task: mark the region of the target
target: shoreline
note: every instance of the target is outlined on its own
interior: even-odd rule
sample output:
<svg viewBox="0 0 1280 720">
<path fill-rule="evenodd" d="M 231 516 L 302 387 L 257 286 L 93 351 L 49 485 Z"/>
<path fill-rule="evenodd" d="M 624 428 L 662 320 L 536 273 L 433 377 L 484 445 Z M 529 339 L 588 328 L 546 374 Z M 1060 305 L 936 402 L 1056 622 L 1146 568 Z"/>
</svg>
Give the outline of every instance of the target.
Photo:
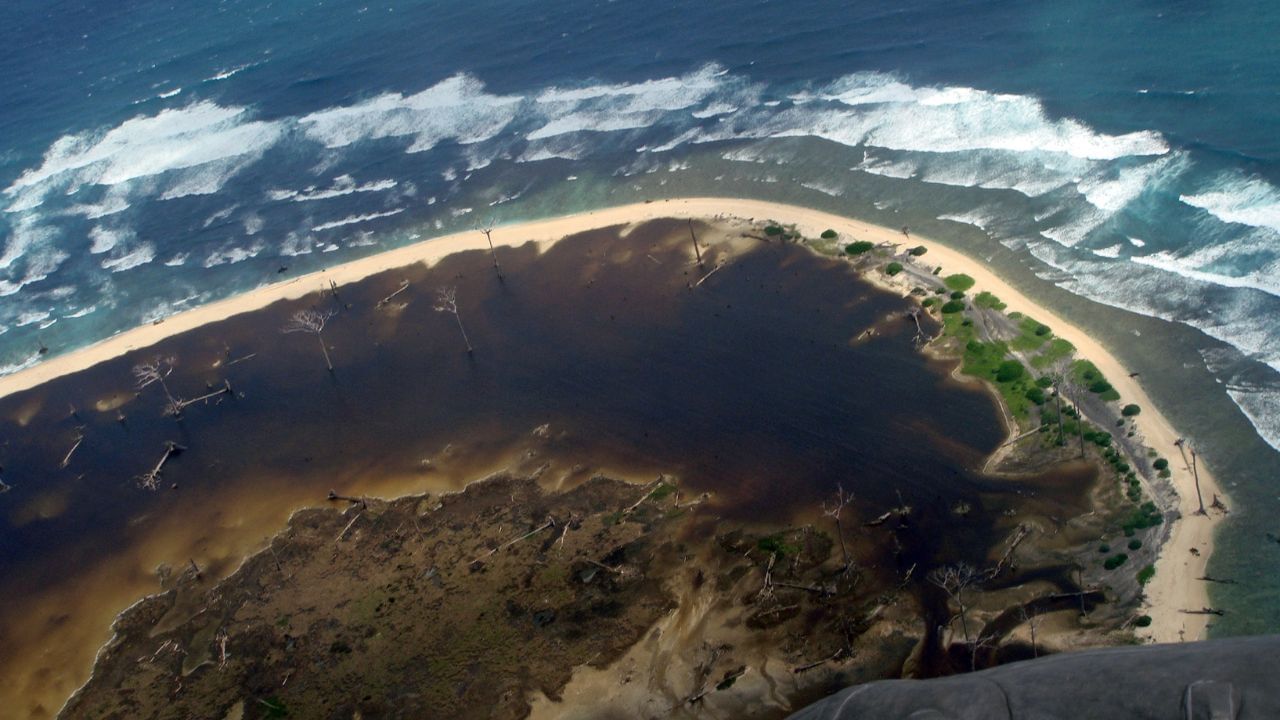
<svg viewBox="0 0 1280 720">
<path fill-rule="evenodd" d="M 925 235 L 904 237 L 901 231 L 802 207 L 762 201 L 721 198 L 680 198 L 627 205 L 495 228 L 494 246 L 515 246 L 534 241 L 544 248 L 569 235 L 601 227 L 668 217 L 691 218 L 743 217 L 758 220 L 770 219 L 796 226 L 806 236 L 815 237 L 827 229 L 875 243 L 927 245 L 930 265 L 941 265 L 945 274 L 964 273 L 975 279 L 974 293 L 985 290 L 998 295 L 1007 306 L 1006 312 L 1019 311 L 1053 327 L 1055 334 L 1075 345 L 1079 357 L 1089 359 L 1108 377 L 1125 402 L 1138 403 L 1144 411 L 1134 419 L 1146 445 L 1173 459 L 1180 457 L 1174 444 L 1180 436 L 1125 367 L 1098 341 L 1012 287 L 980 261 Z M 485 237 L 477 230 L 433 238 L 263 287 L 176 314 L 155 323 L 130 330 L 81 349 L 47 359 L 33 367 L 0 378 L 0 398 L 24 391 L 215 321 L 257 310 L 281 300 L 297 299 L 329 287 L 330 282 L 341 286 L 387 271 L 418 263 L 430 264 L 457 252 L 488 249 Z M 1156 559 L 1156 575 L 1146 587 L 1145 603 L 1153 622 L 1139 634 L 1157 642 L 1205 639 L 1210 616 L 1183 614 L 1182 609 L 1198 610 L 1209 605 L 1207 587 L 1201 581 L 1213 549 L 1213 532 L 1222 517 L 1196 515 L 1195 482 L 1189 469 L 1171 462 L 1172 484 L 1178 496 L 1177 509 L 1181 516 L 1173 525 Z M 1208 469 L 1199 479 L 1203 496 L 1224 495 Z"/>
</svg>

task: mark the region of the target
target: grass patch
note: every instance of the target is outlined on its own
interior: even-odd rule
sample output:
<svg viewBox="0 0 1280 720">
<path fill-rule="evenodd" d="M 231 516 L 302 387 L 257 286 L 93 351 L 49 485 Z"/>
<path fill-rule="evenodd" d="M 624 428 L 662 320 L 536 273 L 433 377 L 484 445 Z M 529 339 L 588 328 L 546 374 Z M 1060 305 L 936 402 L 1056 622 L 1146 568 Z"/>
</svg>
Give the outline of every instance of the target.
<svg viewBox="0 0 1280 720">
<path fill-rule="evenodd" d="M 1023 316 L 1018 325 L 1019 335 L 1010 343 L 1014 349 L 1024 352 L 1031 352 L 1037 350 L 1051 339 L 1052 332 L 1049 327 L 1029 317 Z"/>
<path fill-rule="evenodd" d="M 1072 372 L 1077 381 L 1105 401 L 1115 401 L 1120 399 L 1119 395 L 1094 364 L 1087 360 L 1076 360 L 1072 365 Z"/>
<path fill-rule="evenodd" d="M 760 550 L 774 555 L 780 558 L 790 555 L 794 555 L 801 551 L 799 547 L 793 545 L 787 544 L 780 534 L 763 537 L 757 542 L 757 546 Z"/>
<path fill-rule="evenodd" d="M 1030 359 L 1033 367 L 1040 369 L 1049 367 L 1061 360 L 1070 357 L 1075 351 L 1075 347 L 1067 340 L 1055 337 L 1050 340 L 1045 348 L 1037 355 Z"/>
<path fill-rule="evenodd" d="M 944 282 L 948 289 L 955 291 L 966 291 L 970 289 L 974 286 L 975 282 L 973 278 L 964 274 L 953 274 L 945 278 Z"/>
</svg>

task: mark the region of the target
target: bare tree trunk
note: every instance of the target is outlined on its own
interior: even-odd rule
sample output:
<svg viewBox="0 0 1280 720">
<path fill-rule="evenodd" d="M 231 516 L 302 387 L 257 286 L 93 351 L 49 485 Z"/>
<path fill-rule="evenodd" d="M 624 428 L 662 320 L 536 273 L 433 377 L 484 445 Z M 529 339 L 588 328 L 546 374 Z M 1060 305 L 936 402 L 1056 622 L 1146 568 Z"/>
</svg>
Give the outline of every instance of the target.
<svg viewBox="0 0 1280 720">
<path fill-rule="evenodd" d="M 971 644 L 972 642 L 969 629 L 967 623 L 967 609 L 963 599 L 963 587 L 956 594 L 956 600 L 960 611 L 959 613 L 966 644 Z"/>
<path fill-rule="evenodd" d="M 316 334 L 325 360 L 328 371 L 332 373 L 334 371 L 334 367 L 328 354 L 326 346 L 321 333 L 317 332 Z"/>
<path fill-rule="evenodd" d="M 496 253 L 496 250 L 491 239 L 491 229 L 484 229 L 482 231 L 486 237 L 490 248 L 494 267 L 499 280 L 503 280 L 503 276 Z"/>
<path fill-rule="evenodd" d="M 454 313 L 455 317 L 466 347 L 468 354 L 473 353 L 473 349 L 459 315 Z"/>
<path fill-rule="evenodd" d="M 703 263 L 697 239 L 693 227 L 693 221 L 691 218 L 688 222 L 689 231 L 691 236 L 697 260 L 697 264 L 701 267 Z"/>
<path fill-rule="evenodd" d="M 1055 397 L 1058 421 L 1059 423 L 1059 437 L 1058 442 L 1059 446 L 1063 446 L 1065 442 L 1064 436 L 1065 430 L 1062 413 L 1061 396 L 1061 388 L 1055 384 Z"/>
</svg>

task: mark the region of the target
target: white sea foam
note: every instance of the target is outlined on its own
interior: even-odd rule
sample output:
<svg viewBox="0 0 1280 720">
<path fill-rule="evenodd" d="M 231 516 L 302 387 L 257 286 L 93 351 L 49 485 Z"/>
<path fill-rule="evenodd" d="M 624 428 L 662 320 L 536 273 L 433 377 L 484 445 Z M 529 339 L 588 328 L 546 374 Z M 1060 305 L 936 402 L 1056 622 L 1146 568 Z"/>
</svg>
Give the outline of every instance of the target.
<svg viewBox="0 0 1280 720">
<path fill-rule="evenodd" d="M 0 376 L 11 374 L 33 367 L 40 362 L 42 356 L 38 351 L 33 353 L 18 361 L 0 366 Z"/>
<path fill-rule="evenodd" d="M 251 236 L 255 235 L 263 229 L 265 222 L 259 214 L 251 212 L 242 218 L 242 223 L 246 235 Z"/>
<path fill-rule="evenodd" d="M 360 215 L 351 216 L 338 220 L 320 224 L 312 227 L 312 231 L 318 232 L 352 224 L 364 222 L 371 220 L 393 216 L 398 214 L 404 212 L 404 208 L 399 208 L 384 212 L 378 212 Z"/>
<path fill-rule="evenodd" d="M 144 242 L 131 249 L 121 253 L 113 253 L 112 257 L 103 260 L 100 264 L 102 268 L 115 272 L 122 272 L 150 262 L 155 259 L 155 247 L 150 243 Z"/>
<path fill-rule="evenodd" d="M 814 181 L 803 181 L 798 184 L 804 187 L 834 197 L 838 197 L 843 196 L 844 190 L 832 183 L 826 183 Z"/>
<path fill-rule="evenodd" d="M 389 179 L 377 180 L 362 184 L 356 182 L 352 176 L 346 174 L 335 177 L 330 187 L 323 189 L 318 189 L 313 186 L 300 190 L 282 190 L 278 189 L 268 191 L 268 197 L 274 201 L 289 200 L 297 202 L 305 202 L 329 199 L 357 193 L 379 192 L 395 188 L 398 184 L 396 180 Z"/>
<path fill-rule="evenodd" d="M 1224 222 L 1263 227 L 1280 232 L 1280 189 L 1257 177 L 1248 177 L 1236 172 L 1219 175 L 1209 190 L 1195 194 L 1181 195 L 1180 199 L 1183 203 L 1205 210 Z"/>
<path fill-rule="evenodd" d="M 97 309 L 97 305 L 92 305 L 61 316 L 66 319 L 72 319 L 86 316 L 96 311 Z"/>
<path fill-rule="evenodd" d="M 314 237 L 309 235 L 296 232 L 290 232 L 282 243 L 280 250 L 280 255 L 292 257 L 312 253 L 315 243 Z"/>
<path fill-rule="evenodd" d="M 131 232 L 106 228 L 102 226 L 96 226 L 90 229 L 88 236 L 91 241 L 89 252 L 93 254 L 101 254 L 114 248 L 122 240 L 132 236 Z"/>
<path fill-rule="evenodd" d="M 183 265 L 189 257 L 189 253 L 183 252 L 176 254 L 164 262 L 164 265 L 170 267 L 178 267 Z"/>
<path fill-rule="evenodd" d="M 51 317 L 51 311 L 47 310 L 30 310 L 19 314 L 14 323 L 14 327 L 23 327 L 41 322 Z"/>
<path fill-rule="evenodd" d="M 395 93 L 384 94 L 355 105 L 323 110 L 298 119 L 308 136 L 330 148 L 340 148 L 363 140 L 393 137 L 413 137 L 409 152 L 425 151 L 448 139 L 463 144 L 484 140 L 498 134 L 517 114 L 521 98 L 497 96 L 486 93 L 481 82 L 467 75 L 455 75 L 421 92 L 407 96 Z"/>
<path fill-rule="evenodd" d="M 257 256 L 265 248 L 265 244 L 261 242 L 256 242 L 248 247 L 239 246 L 232 244 L 224 246 L 210 254 L 202 264 L 206 269 L 225 264 L 232 264 L 244 261 Z"/>
</svg>

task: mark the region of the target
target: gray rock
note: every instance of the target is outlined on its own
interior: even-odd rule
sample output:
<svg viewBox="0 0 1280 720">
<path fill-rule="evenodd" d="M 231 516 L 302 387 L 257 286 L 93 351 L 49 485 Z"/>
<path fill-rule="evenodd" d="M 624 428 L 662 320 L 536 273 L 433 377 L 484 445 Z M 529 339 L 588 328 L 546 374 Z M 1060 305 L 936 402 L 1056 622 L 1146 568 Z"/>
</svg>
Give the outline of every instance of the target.
<svg viewBox="0 0 1280 720">
<path fill-rule="evenodd" d="M 848 688 L 791 716 L 791 720 L 1079 720 L 1272 720 L 1280 718 L 1280 684 L 1275 673 L 1280 669 L 1280 635 L 1177 644 L 1125 647 L 1055 655 L 969 674 L 929 680 L 881 681 Z"/>
</svg>

